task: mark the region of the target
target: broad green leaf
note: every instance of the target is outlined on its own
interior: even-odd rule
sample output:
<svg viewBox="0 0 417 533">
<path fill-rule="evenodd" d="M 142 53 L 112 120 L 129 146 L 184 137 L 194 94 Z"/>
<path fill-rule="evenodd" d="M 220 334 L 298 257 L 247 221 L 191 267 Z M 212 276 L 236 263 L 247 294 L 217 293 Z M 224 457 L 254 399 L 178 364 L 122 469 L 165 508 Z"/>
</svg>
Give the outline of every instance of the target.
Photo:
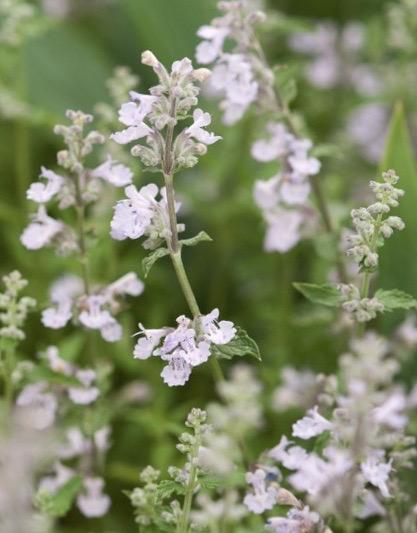
<svg viewBox="0 0 417 533">
<path fill-rule="evenodd" d="M 227 359 L 231 359 L 236 356 L 240 357 L 247 356 L 255 357 L 256 359 L 261 360 L 259 348 L 254 340 L 248 336 L 245 330 L 244 330 L 236 326 L 236 335 L 229 343 L 222 345 L 211 344 L 211 350 L 212 354 L 219 358 Z"/>
<path fill-rule="evenodd" d="M 180 242 L 182 245 L 189 246 L 194 246 L 200 243 L 201 242 L 208 241 L 212 241 L 212 239 L 206 232 L 202 231 L 195 236 L 191 238 L 181 240 Z"/>
<path fill-rule="evenodd" d="M 404 309 L 408 310 L 417 307 L 417 301 L 410 295 L 402 291 L 396 289 L 390 290 L 386 290 L 380 289 L 375 293 L 375 297 L 384 304 L 385 311 L 391 311 L 397 309 Z"/>
<path fill-rule="evenodd" d="M 386 140 L 385 152 L 380 167 L 380 172 L 393 168 L 400 178 L 398 187 L 405 191 L 405 195 L 401 198 L 399 207 L 392 209 L 392 214 L 401 217 L 405 223 L 405 229 L 394 233 L 391 238 L 387 239 L 384 246 L 380 252 L 380 261 L 378 285 L 385 288 L 396 288 L 404 291 L 417 299 L 417 219 L 416 215 L 417 195 L 417 169 L 403 107 L 400 103 L 395 106 Z M 382 319 L 385 326 L 392 327 L 398 319 L 388 316 Z"/>
<path fill-rule="evenodd" d="M 66 375 L 60 372 L 55 372 L 49 368 L 42 366 L 38 366 L 28 374 L 28 379 L 30 383 L 35 383 L 41 381 L 45 381 L 49 383 L 59 385 L 71 387 L 72 386 L 78 387 L 82 385 L 79 380 L 74 377 Z"/>
<path fill-rule="evenodd" d="M 144 277 L 146 278 L 156 261 L 165 256 L 169 254 L 169 250 L 166 248 L 162 247 L 155 250 L 145 257 L 142 261 L 142 266 L 144 273 Z"/>
<path fill-rule="evenodd" d="M 341 300 L 341 295 L 335 284 L 324 284 L 320 285 L 308 283 L 293 283 L 293 286 L 308 299 L 314 303 L 318 303 L 327 306 L 336 307 L 340 304 Z"/>
<path fill-rule="evenodd" d="M 40 510 L 42 512 L 52 517 L 58 518 L 65 516 L 70 509 L 74 500 L 82 486 L 82 478 L 80 475 L 76 475 L 67 482 L 54 494 L 42 490 L 38 492 L 35 498 L 35 504 Z"/>
</svg>

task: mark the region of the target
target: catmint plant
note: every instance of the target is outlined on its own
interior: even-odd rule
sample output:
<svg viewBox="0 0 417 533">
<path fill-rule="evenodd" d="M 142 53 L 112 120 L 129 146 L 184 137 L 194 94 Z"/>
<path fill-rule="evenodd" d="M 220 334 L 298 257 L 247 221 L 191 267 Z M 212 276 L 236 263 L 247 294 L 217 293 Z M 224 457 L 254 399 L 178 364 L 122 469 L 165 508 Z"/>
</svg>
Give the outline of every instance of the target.
<svg viewBox="0 0 417 533">
<path fill-rule="evenodd" d="M 299 119 L 290 111 L 289 105 L 296 95 L 295 81 L 287 76 L 284 69 L 278 69 L 277 78 L 269 66 L 262 46 L 256 34 L 256 27 L 266 19 L 266 14 L 260 10 L 259 2 L 233 0 L 219 2 L 218 7 L 222 14 L 208 25 L 202 26 L 197 33 L 202 40 L 196 51 L 197 61 L 203 64 L 214 64 L 213 74 L 209 81 L 211 91 L 223 96 L 220 106 L 224 113 L 223 119 L 226 124 L 231 125 L 238 121 L 251 106 L 267 119 L 265 134 L 253 144 L 251 152 L 255 160 L 263 162 L 278 161 L 278 172 L 270 179 L 257 181 L 254 188 L 255 202 L 261 210 L 267 226 L 267 231 L 264 244 L 266 251 L 286 252 L 295 246 L 304 235 L 308 235 L 314 221 L 314 212 L 308 199 L 310 192 L 314 192 L 325 230 L 334 237 L 335 229 L 317 176 L 321 166 L 319 160 L 312 155 L 313 144 L 300 133 Z M 346 280 L 346 275 L 343 262 L 338 259 L 337 263 L 340 280 Z"/>
<path fill-rule="evenodd" d="M 200 156 L 206 153 L 207 147 L 222 139 L 204 128 L 211 124 L 211 115 L 198 107 L 199 84 L 211 75 L 207 69 L 194 69 L 190 60 L 186 58 L 173 62 L 170 73 L 149 50 L 142 53 L 142 63 L 151 67 L 157 76 L 159 84 L 151 88 L 148 96 L 131 91 L 131 101 L 122 105 L 119 112 L 119 119 L 127 128 L 112 134 L 113 140 L 120 144 L 136 143 L 131 150 L 132 155 L 140 159 L 144 167 L 162 174 L 164 187 L 160 188 L 154 183 L 147 184 L 138 190 L 133 184 L 125 188 L 126 198 L 116 204 L 111 225 L 111 236 L 117 240 L 145 238 L 143 246 L 150 254 L 142 261 L 146 275 L 157 259 L 166 256 L 170 257 L 179 283 L 191 313 L 192 317 L 179 316 L 176 328 L 147 329 L 140 325 L 139 338 L 134 350 L 134 358 L 146 359 L 153 355 L 161 358 L 166 364 L 160 375 L 169 386 L 184 385 L 189 379 L 192 369 L 210 359 L 217 377 L 222 375 L 216 356 L 222 356 L 222 346 L 226 352 L 236 350 L 241 355 L 247 353 L 258 354 L 254 344 L 242 330 L 238 330 L 230 321 L 219 320 L 219 310 L 215 309 L 207 315 L 202 314 L 191 286 L 182 259 L 182 247 L 211 239 L 203 232 L 190 239 L 180 239 L 178 235 L 186 229 L 176 218 L 181 205 L 176 201 L 174 187 L 174 176 L 181 169 L 195 166 Z M 191 125 L 180 126 L 192 117 Z"/>
</svg>

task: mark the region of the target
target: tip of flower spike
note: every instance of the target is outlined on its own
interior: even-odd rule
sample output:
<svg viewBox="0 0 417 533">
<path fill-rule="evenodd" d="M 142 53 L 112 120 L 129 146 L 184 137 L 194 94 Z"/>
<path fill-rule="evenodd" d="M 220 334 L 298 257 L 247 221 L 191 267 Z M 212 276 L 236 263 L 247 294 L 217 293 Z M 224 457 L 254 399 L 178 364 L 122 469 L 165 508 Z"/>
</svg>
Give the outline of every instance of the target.
<svg viewBox="0 0 417 533">
<path fill-rule="evenodd" d="M 141 60 L 142 64 L 147 65 L 153 67 L 157 67 L 159 63 L 159 62 L 156 57 L 151 51 L 147 50 L 141 54 Z"/>
</svg>

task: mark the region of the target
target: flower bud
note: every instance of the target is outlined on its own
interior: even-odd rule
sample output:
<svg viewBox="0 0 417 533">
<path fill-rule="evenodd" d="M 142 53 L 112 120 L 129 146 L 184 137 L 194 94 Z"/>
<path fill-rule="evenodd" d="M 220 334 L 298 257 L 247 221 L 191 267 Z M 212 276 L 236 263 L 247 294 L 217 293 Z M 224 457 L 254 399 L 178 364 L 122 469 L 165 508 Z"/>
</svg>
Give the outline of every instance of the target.
<svg viewBox="0 0 417 533">
<path fill-rule="evenodd" d="M 143 52 L 141 56 L 141 60 L 142 64 L 155 68 L 158 67 L 159 63 L 158 59 L 156 57 L 151 51 L 147 50 Z"/>
</svg>

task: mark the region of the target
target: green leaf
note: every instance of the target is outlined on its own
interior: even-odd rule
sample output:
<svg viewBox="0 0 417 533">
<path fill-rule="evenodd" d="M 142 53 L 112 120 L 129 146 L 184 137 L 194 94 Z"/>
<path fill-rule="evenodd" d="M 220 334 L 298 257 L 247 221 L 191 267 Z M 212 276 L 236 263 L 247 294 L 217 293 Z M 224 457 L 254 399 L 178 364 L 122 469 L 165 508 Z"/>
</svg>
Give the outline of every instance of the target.
<svg viewBox="0 0 417 533">
<path fill-rule="evenodd" d="M 297 85 L 292 72 L 289 68 L 280 66 L 276 70 L 276 85 L 280 98 L 285 107 L 288 107 L 290 103 L 294 100 L 297 94 Z"/>
<path fill-rule="evenodd" d="M 229 343 L 222 345 L 211 344 L 211 350 L 212 354 L 219 358 L 227 359 L 231 359 L 236 356 L 240 357 L 245 356 L 250 356 L 255 358 L 261 360 L 259 348 L 254 340 L 248 336 L 246 331 L 236 326 L 236 335 Z"/>
<path fill-rule="evenodd" d="M 28 381 L 31 383 L 35 383 L 41 381 L 47 381 L 48 383 L 65 386 L 72 387 L 72 386 L 79 387 L 81 384 L 79 380 L 74 377 L 65 375 L 65 374 L 60 372 L 56 372 L 46 367 L 41 366 L 37 366 L 28 376 Z"/>
<path fill-rule="evenodd" d="M 394 287 L 404 291 L 417 299 L 417 219 L 415 215 L 417 202 L 417 168 L 403 107 L 400 103 L 395 106 L 386 140 L 385 151 L 380 168 L 380 172 L 393 168 L 401 179 L 397 186 L 405 191 L 405 195 L 400 200 L 399 207 L 392 210 L 392 214 L 401 217 L 405 223 L 405 229 L 399 232 L 395 232 L 391 238 L 386 240 L 384 246 L 380 251 L 380 259 L 378 284 L 383 287 Z M 387 315 L 382 320 L 385 331 L 389 331 L 393 328 L 399 319 L 394 316 Z"/>
<path fill-rule="evenodd" d="M 76 475 L 67 482 L 54 494 L 42 490 L 38 492 L 35 498 L 35 504 L 40 510 L 42 512 L 52 517 L 58 518 L 65 516 L 70 509 L 75 498 L 82 486 L 83 481 L 81 475 Z"/>
<path fill-rule="evenodd" d="M 302 294 L 308 299 L 314 303 L 318 303 L 324 305 L 332 307 L 336 307 L 340 305 L 341 299 L 341 295 L 335 284 L 324 284 L 320 285 L 307 283 L 293 283 L 293 286 Z"/>
<path fill-rule="evenodd" d="M 217 477 L 212 475 L 204 475 L 206 476 L 199 477 L 198 481 L 201 486 L 204 490 L 210 491 L 214 490 L 218 488 L 221 480 Z"/>
<path fill-rule="evenodd" d="M 157 249 L 152 252 L 142 260 L 142 266 L 144 273 L 144 277 L 146 278 L 156 261 L 165 256 L 169 254 L 169 250 L 166 248 L 162 247 Z"/>
<path fill-rule="evenodd" d="M 385 311 L 391 311 L 397 309 L 404 309 L 408 310 L 417 307 L 417 301 L 410 295 L 402 291 L 396 289 L 390 290 L 386 290 L 380 289 L 375 293 L 375 297 L 384 304 Z"/>
<path fill-rule="evenodd" d="M 173 480 L 162 480 L 158 485 L 157 490 L 157 494 L 158 498 L 162 500 L 167 499 L 174 495 L 181 495 L 185 493 L 185 488 L 179 483 Z"/>
<path fill-rule="evenodd" d="M 194 246 L 204 241 L 212 241 L 212 239 L 206 232 L 202 231 L 200 233 L 193 237 L 188 239 L 184 239 L 180 241 L 181 244 L 187 246 Z"/>
</svg>

